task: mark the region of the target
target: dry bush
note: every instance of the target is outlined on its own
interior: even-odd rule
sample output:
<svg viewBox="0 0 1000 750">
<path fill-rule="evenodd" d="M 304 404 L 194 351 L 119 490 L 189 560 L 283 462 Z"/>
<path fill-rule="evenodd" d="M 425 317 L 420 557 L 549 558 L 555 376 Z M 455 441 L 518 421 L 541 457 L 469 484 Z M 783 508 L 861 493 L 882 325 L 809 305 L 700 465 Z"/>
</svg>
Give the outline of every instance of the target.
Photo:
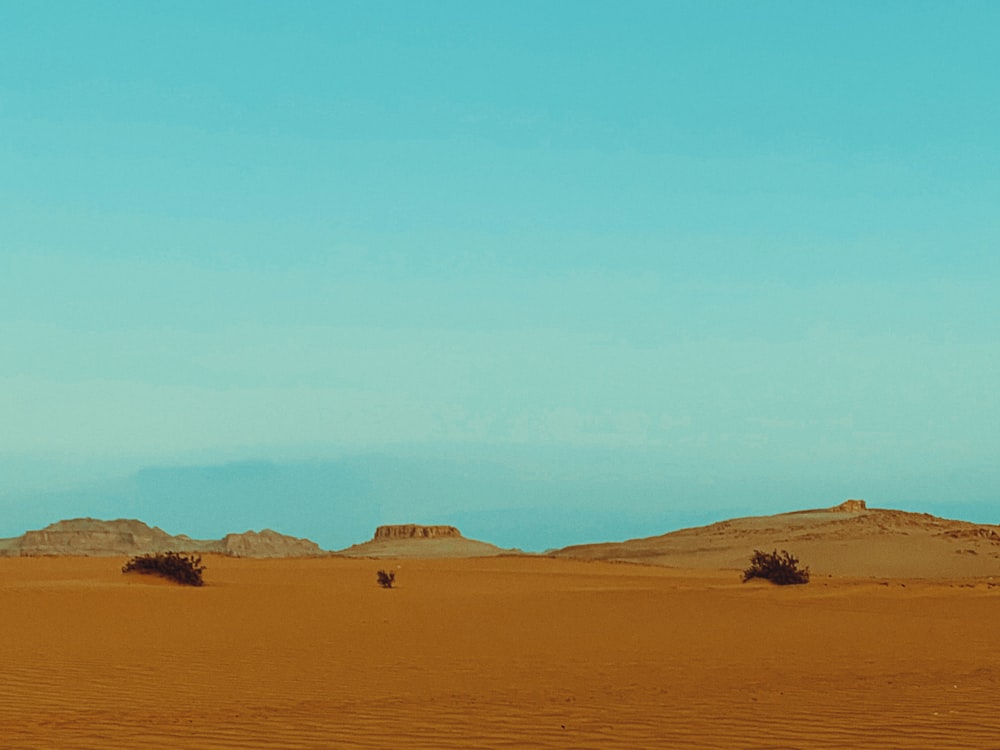
<svg viewBox="0 0 1000 750">
<path fill-rule="evenodd" d="M 754 578 L 763 578 L 780 585 L 806 584 L 809 580 L 809 567 L 799 567 L 799 560 L 784 549 L 779 553 L 776 549 L 771 553 L 766 553 L 759 550 L 754 550 L 750 567 L 744 570 L 742 579 L 744 583 Z"/>
<path fill-rule="evenodd" d="M 205 567 L 201 565 L 201 556 L 172 552 L 165 553 L 145 554 L 131 558 L 122 569 L 123 573 L 134 572 L 157 575 L 168 578 L 184 585 L 199 586 L 203 585 L 202 575 Z"/>
<path fill-rule="evenodd" d="M 377 582 L 382 588 L 389 589 L 393 587 L 396 572 L 392 571 L 379 570 L 377 573 Z"/>
</svg>

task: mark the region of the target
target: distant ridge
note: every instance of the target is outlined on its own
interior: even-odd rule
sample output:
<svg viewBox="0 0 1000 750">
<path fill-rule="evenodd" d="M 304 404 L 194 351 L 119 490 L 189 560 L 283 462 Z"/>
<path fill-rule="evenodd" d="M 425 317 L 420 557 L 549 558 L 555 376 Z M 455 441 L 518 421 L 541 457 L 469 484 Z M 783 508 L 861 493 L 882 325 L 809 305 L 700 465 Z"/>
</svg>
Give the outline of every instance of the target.
<svg viewBox="0 0 1000 750">
<path fill-rule="evenodd" d="M 197 540 L 184 535 L 173 536 L 162 530 L 133 519 L 102 520 L 90 518 L 78 518 L 54 523 L 40 530 L 29 531 L 19 537 L 0 540 L 0 556 L 114 556 L 144 554 L 168 551 L 210 553 L 241 557 L 300 557 L 326 554 L 317 544 L 309 540 L 284 535 L 268 529 L 258 532 L 249 531 L 239 534 L 229 534 L 219 540 Z"/>
<path fill-rule="evenodd" d="M 753 550 L 787 549 L 819 575 L 931 578 L 1000 576 L 1000 526 L 977 524 L 898 510 L 868 508 L 865 501 L 852 499 L 832 508 L 798 511 L 768 516 L 739 518 L 651 537 L 618 542 L 570 546 L 550 553 L 555 556 L 597 560 L 622 561 L 686 568 L 745 569 Z"/>
<path fill-rule="evenodd" d="M 466 538 L 453 526 L 410 524 L 378 526 L 372 540 L 339 551 L 335 554 L 354 557 L 391 558 L 446 558 L 485 557 L 520 552 L 517 550 L 506 550 L 488 543 Z"/>
</svg>

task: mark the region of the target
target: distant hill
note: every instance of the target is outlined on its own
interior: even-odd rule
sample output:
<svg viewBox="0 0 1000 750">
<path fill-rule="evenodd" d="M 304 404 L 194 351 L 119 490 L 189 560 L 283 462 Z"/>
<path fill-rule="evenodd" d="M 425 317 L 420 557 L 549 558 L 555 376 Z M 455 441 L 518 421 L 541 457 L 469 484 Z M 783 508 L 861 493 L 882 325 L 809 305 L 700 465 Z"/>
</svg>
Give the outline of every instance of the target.
<svg viewBox="0 0 1000 750">
<path fill-rule="evenodd" d="M 309 540 L 284 535 L 268 529 L 259 532 L 249 531 L 238 534 L 228 534 L 219 540 L 197 540 L 184 535 L 173 536 L 157 527 L 151 527 L 141 521 L 130 519 L 102 520 L 88 517 L 56 522 L 40 530 L 29 531 L 19 537 L 0 540 L 0 556 L 55 556 L 59 555 L 102 556 L 134 555 L 167 551 L 213 553 L 242 557 L 300 557 L 326 554 L 317 544 Z"/>
<path fill-rule="evenodd" d="M 787 549 L 812 569 L 812 574 L 926 578 L 1000 576 L 1000 526 L 977 524 L 940 518 L 927 514 L 885 509 L 869 509 L 862 500 L 851 500 L 832 508 L 728 520 L 701 527 L 685 529 L 663 535 L 620 542 L 569 546 L 551 553 L 556 556 L 598 560 L 621 561 L 686 568 L 745 569 L 753 550 Z"/>
<path fill-rule="evenodd" d="M 378 526 L 372 540 L 341 550 L 335 554 L 354 557 L 391 558 L 446 558 L 485 557 L 518 552 L 517 550 L 506 550 L 488 543 L 466 538 L 454 526 L 430 526 L 415 524 Z"/>
</svg>

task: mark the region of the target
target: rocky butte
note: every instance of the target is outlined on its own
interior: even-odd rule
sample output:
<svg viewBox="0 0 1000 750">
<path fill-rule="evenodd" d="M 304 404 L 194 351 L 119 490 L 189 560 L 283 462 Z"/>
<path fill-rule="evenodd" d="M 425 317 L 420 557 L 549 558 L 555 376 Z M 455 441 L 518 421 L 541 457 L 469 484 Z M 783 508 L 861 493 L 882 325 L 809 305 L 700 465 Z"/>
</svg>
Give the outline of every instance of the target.
<svg viewBox="0 0 1000 750">
<path fill-rule="evenodd" d="M 463 538 L 458 529 L 452 526 L 439 525 L 400 524 L 398 525 L 385 525 L 377 527 L 374 536 L 374 540 L 409 539 Z"/>
<path fill-rule="evenodd" d="M 393 558 L 454 558 L 494 556 L 518 551 L 503 549 L 488 543 L 464 537 L 456 527 L 445 525 L 398 524 L 379 526 L 370 541 L 341 550 L 337 554 L 354 557 Z"/>
<path fill-rule="evenodd" d="M 849 499 L 831 509 L 834 511 L 855 513 L 867 511 L 867 506 L 865 500 L 857 499 Z"/>
</svg>

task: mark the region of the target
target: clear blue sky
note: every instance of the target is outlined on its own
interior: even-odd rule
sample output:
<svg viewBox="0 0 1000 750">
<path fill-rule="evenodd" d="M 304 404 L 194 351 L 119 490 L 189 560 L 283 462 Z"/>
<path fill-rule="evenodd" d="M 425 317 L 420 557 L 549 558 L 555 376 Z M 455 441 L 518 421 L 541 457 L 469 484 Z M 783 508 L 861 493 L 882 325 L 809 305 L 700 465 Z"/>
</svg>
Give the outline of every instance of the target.
<svg viewBox="0 0 1000 750">
<path fill-rule="evenodd" d="M 997 3 L 847 2 L 470 3 L 466 2 L 0 2 L 0 473 L 0 504 L 11 510 L 32 492 L 149 466 L 265 459 L 294 462 L 370 452 L 430 456 L 490 455 L 518 470 L 568 478 L 742 480 L 709 499 L 664 494 L 662 504 L 772 511 L 763 488 L 776 479 L 836 481 L 883 504 L 941 510 L 975 503 L 996 515 L 1000 494 L 993 463 L 1000 450 L 1000 57 Z M 630 504 L 628 496 L 588 501 L 580 516 Z M 238 502 L 210 510 L 231 527 L 242 524 Z M 777 503 L 796 508 L 809 499 L 789 496 Z M 949 495 L 944 476 L 964 478 Z"/>
</svg>

